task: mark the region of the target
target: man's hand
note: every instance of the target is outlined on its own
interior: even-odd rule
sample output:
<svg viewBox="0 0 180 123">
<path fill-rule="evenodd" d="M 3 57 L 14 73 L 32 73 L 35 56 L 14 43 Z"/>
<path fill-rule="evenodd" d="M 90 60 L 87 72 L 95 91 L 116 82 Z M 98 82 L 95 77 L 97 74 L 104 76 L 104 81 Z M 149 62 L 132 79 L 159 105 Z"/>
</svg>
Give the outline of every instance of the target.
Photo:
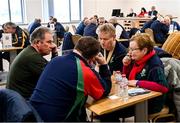
<svg viewBox="0 0 180 123">
<path fill-rule="evenodd" d="M 107 64 L 106 60 L 105 59 L 101 53 L 99 53 L 96 57 L 95 55 L 95 60 L 99 65 L 103 65 Z"/>
<path fill-rule="evenodd" d="M 57 47 L 55 43 L 52 43 L 52 53 L 56 54 L 58 51 L 57 52 Z"/>
</svg>

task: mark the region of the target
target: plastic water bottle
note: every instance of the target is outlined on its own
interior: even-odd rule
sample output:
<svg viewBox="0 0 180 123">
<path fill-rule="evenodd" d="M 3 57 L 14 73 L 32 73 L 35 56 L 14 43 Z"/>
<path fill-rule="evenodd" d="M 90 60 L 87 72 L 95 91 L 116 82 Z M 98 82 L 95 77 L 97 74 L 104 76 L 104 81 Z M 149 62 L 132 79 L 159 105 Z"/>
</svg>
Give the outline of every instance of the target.
<svg viewBox="0 0 180 123">
<path fill-rule="evenodd" d="M 169 33 L 172 33 L 174 31 L 174 27 L 173 24 L 170 24 L 169 29 Z"/>
<path fill-rule="evenodd" d="M 122 89 L 121 91 L 121 85 L 122 79 L 121 72 L 120 71 L 116 71 L 115 74 L 115 94 L 119 97 L 123 96 L 122 95 L 121 93 Z"/>
<path fill-rule="evenodd" d="M 177 28 L 177 26 L 174 26 L 174 32 L 178 31 Z"/>
<path fill-rule="evenodd" d="M 123 101 L 127 101 L 128 99 L 128 79 L 127 79 L 125 74 L 122 74 L 122 83 L 121 81 L 122 85 L 121 83 L 122 93 L 122 97 Z"/>
</svg>

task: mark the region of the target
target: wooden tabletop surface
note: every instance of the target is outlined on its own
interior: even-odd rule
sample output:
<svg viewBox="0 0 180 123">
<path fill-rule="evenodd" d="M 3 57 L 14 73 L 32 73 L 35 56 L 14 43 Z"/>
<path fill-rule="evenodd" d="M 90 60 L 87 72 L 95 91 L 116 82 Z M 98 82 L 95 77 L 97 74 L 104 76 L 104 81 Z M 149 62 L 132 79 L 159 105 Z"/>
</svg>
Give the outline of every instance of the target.
<svg viewBox="0 0 180 123">
<path fill-rule="evenodd" d="M 150 93 L 139 95 L 131 97 L 129 95 L 129 99 L 125 102 L 119 98 L 117 99 L 111 99 L 107 97 L 108 98 L 101 99 L 98 101 L 93 101 L 89 103 L 87 103 L 87 108 L 94 113 L 98 115 L 100 115 L 108 113 L 121 109 L 125 107 L 131 106 L 138 103 L 142 102 L 155 97 L 162 95 L 162 93 L 158 92 L 151 91 Z M 114 94 L 113 90 L 114 86 L 114 83 L 112 89 L 110 96 Z M 132 88 L 131 86 L 130 88 Z"/>
</svg>

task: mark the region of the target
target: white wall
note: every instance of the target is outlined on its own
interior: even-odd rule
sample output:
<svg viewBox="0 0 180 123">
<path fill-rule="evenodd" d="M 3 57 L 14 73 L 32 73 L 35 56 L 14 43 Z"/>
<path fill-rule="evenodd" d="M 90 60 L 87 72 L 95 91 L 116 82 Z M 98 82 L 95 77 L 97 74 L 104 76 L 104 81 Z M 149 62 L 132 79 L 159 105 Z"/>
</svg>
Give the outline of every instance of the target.
<svg viewBox="0 0 180 123">
<path fill-rule="evenodd" d="M 113 8 L 121 8 L 122 12 L 126 15 L 131 7 L 132 8 L 133 8 L 136 13 L 139 13 L 141 8 L 141 7 L 145 7 L 148 11 L 152 7 L 150 6 L 155 5 L 157 9 L 162 15 L 171 14 L 178 17 L 179 18 L 175 20 L 178 21 L 180 24 L 180 7 L 177 5 L 180 5 L 180 0 L 81 0 L 83 1 L 82 10 L 83 8 L 82 17 L 86 16 L 89 17 L 90 17 L 96 14 L 100 16 L 104 16 L 107 20 L 110 18 L 111 14 Z M 26 7 L 27 19 L 26 17 L 27 23 L 28 23 L 34 20 L 34 18 L 43 18 L 42 11 L 42 1 L 40 0 L 26 0 Z"/>
<path fill-rule="evenodd" d="M 83 12 L 83 16 L 91 17 L 92 16 L 95 14 L 99 15 L 100 16 L 104 16 L 107 20 L 110 18 L 112 11 L 113 8 L 120 8 L 125 15 L 128 13 L 130 8 L 133 8 L 136 13 L 139 13 L 141 8 L 141 7 L 145 7 L 148 12 L 153 4 L 154 6 L 155 4 L 156 8 L 160 14 L 164 15 L 168 14 L 172 14 L 174 16 L 179 17 L 175 20 L 178 21 L 180 24 L 180 9 L 179 4 L 180 6 L 180 0 L 84 0 L 83 3 L 84 3 Z"/>
<path fill-rule="evenodd" d="M 26 19 L 27 23 L 31 22 L 36 18 L 41 18 L 42 19 L 43 18 L 42 11 L 42 5 L 41 0 L 28 0 L 24 1 L 26 2 L 26 12 L 27 16 L 26 14 L 27 18 Z"/>
</svg>

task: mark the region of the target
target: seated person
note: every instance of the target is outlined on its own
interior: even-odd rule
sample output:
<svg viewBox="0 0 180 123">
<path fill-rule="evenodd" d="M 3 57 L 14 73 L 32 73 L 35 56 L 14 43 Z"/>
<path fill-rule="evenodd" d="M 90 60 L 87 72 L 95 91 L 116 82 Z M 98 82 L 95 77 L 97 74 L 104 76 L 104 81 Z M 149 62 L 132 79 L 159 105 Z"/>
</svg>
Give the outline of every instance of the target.
<svg viewBox="0 0 180 123">
<path fill-rule="evenodd" d="M 130 38 L 138 32 L 139 32 L 138 26 L 136 22 L 135 21 L 131 21 L 132 28 L 130 29 L 129 34 L 129 38 Z"/>
<path fill-rule="evenodd" d="M 116 32 L 116 39 L 128 39 L 128 37 L 129 39 L 128 34 L 123 26 L 118 23 L 116 18 L 114 17 L 110 19 L 109 22 L 109 23 L 113 24 L 114 28 L 115 26 Z"/>
<path fill-rule="evenodd" d="M 145 31 L 145 29 L 150 28 L 152 23 L 156 20 L 157 20 L 157 17 L 154 17 L 154 18 L 150 20 L 145 23 L 144 24 L 142 28 L 140 30 L 143 34 Z"/>
<path fill-rule="evenodd" d="M 157 11 L 155 6 L 152 6 L 151 9 L 152 10 L 148 12 L 148 16 L 153 18 L 157 16 L 158 12 L 159 11 Z"/>
<path fill-rule="evenodd" d="M 28 46 L 30 44 L 29 39 L 29 35 L 22 29 L 14 23 L 12 22 L 8 22 L 2 25 L 4 26 L 2 26 L 3 28 L 0 32 L 0 40 L 2 37 L 2 33 L 11 33 L 12 35 L 12 46 L 16 47 L 20 47 L 24 48 Z M 10 56 L 9 52 L 3 52 L 5 53 L 0 52 L 0 70 L 4 71 L 3 70 L 2 65 L 2 58 L 7 60 L 10 61 Z M 18 54 L 20 51 L 22 50 L 18 50 Z"/>
<path fill-rule="evenodd" d="M 57 38 L 60 39 L 62 39 L 64 36 L 65 30 L 63 26 L 59 21 L 58 23 L 56 18 L 53 18 L 51 24 L 54 24 L 55 29 Z"/>
<path fill-rule="evenodd" d="M 72 33 L 70 32 L 66 32 L 64 35 L 64 37 L 62 47 L 62 51 L 66 50 L 70 50 L 74 48 L 74 45 L 72 39 Z"/>
<path fill-rule="evenodd" d="M 83 37 L 84 36 L 91 36 L 95 38 L 97 38 L 96 30 L 98 26 L 97 19 L 93 18 L 92 19 L 91 17 L 90 22 L 84 29 Z"/>
<path fill-rule="evenodd" d="M 49 16 L 49 21 L 47 25 L 48 28 L 50 28 L 50 24 L 51 24 L 54 17 L 53 16 Z"/>
<path fill-rule="evenodd" d="M 145 8 L 143 7 L 142 6 L 141 11 L 138 15 L 138 17 L 145 17 L 146 14 L 148 14 Z"/>
<path fill-rule="evenodd" d="M 172 15 L 166 15 L 164 18 L 170 19 L 170 25 L 168 26 L 172 25 L 173 27 L 173 31 L 172 32 L 176 31 L 180 31 L 180 27 L 178 23 L 179 22 L 173 21 L 173 19 Z"/>
<path fill-rule="evenodd" d="M 84 27 L 85 29 L 86 25 L 88 25 L 90 21 L 89 20 L 87 17 L 84 17 L 83 21 L 81 21 L 77 27 L 75 34 L 78 34 L 82 36 L 84 32 Z"/>
<path fill-rule="evenodd" d="M 163 107 L 165 103 L 166 95 L 164 94 L 168 92 L 168 82 L 166 81 L 166 77 L 164 73 L 164 67 L 159 57 L 158 57 L 153 49 L 153 43 L 150 38 L 148 34 L 140 33 L 135 35 L 131 38 L 131 39 L 128 53 L 126 57 L 124 57 L 123 62 L 124 66 L 123 73 L 126 74 L 129 80 L 129 85 L 133 86 L 137 86 L 143 88 L 144 88 L 155 91 L 162 92 L 163 94 L 164 95 L 148 100 L 148 113 L 151 114 L 155 113 L 160 112 Z M 119 117 L 129 117 L 134 115 L 134 106 L 132 106 L 127 108 L 116 111 L 112 113 L 101 116 L 101 120 L 104 121 L 108 122 L 113 121 L 118 121 Z"/>
<path fill-rule="evenodd" d="M 107 22 L 104 17 L 100 17 L 98 18 L 99 22 L 98 20 L 98 26 L 96 30 L 96 34 L 98 34 L 99 30 L 99 26 L 105 24 L 103 23 L 107 23 Z"/>
<path fill-rule="evenodd" d="M 127 17 L 136 17 L 136 13 L 134 12 L 132 8 L 131 7 L 130 12 L 131 13 L 127 14 Z"/>
<path fill-rule="evenodd" d="M 101 24 L 107 23 L 107 22 L 104 17 L 99 17 L 98 20 L 98 25 L 103 25 Z"/>
<path fill-rule="evenodd" d="M 7 83 L 6 87 L 13 90 L 17 91 L 20 94 L 26 99 L 29 99 L 35 87 L 39 77 L 44 68 L 48 62 L 43 56 L 48 55 L 52 52 L 52 57 L 58 56 L 57 55 L 57 48 L 55 44 L 53 42 L 53 34 L 51 30 L 49 28 L 45 27 L 38 27 L 38 28 L 34 30 L 30 38 L 31 43 L 32 44 L 20 52 L 16 57 L 11 65 L 11 66 L 7 79 Z"/>
<path fill-rule="evenodd" d="M 113 73 L 113 71 L 122 71 L 123 63 L 122 65 L 122 60 L 126 53 L 126 49 L 122 44 L 117 42 L 116 40 L 115 29 L 113 25 L 109 23 L 105 23 L 107 24 L 104 24 L 100 26 L 99 27 L 99 31 L 98 36 L 102 49 L 102 53 L 104 56 L 110 68 L 111 72 L 112 75 Z"/>
<path fill-rule="evenodd" d="M 28 27 L 28 30 L 31 35 L 32 33 L 37 27 L 41 26 L 41 19 L 36 18 Z"/>
<path fill-rule="evenodd" d="M 108 95 L 111 89 L 110 71 L 109 70 L 107 64 L 105 60 L 99 52 L 100 50 L 100 43 L 96 39 L 89 36 L 86 36 L 81 38 L 75 46 L 73 52 L 67 55 L 54 58 L 46 67 L 38 81 L 37 85 L 30 99 L 31 104 L 33 105 L 41 117 L 45 122 L 69 122 L 86 121 L 85 102 L 86 104 L 87 96 L 89 95 L 97 100 L 104 97 Z M 98 74 L 91 66 L 91 62 L 97 62 L 101 68 Z"/>
<path fill-rule="evenodd" d="M 156 43 L 158 43 L 163 44 L 167 38 L 169 30 L 170 20 L 167 18 L 159 18 L 152 23 L 150 28 L 153 30 L 154 38 Z"/>
<path fill-rule="evenodd" d="M 72 36 L 71 32 L 66 32 L 64 36 L 64 38 L 62 46 L 62 55 L 64 55 L 68 53 L 73 51 L 75 45 L 82 36 L 77 34 L 73 35 Z"/>
</svg>

